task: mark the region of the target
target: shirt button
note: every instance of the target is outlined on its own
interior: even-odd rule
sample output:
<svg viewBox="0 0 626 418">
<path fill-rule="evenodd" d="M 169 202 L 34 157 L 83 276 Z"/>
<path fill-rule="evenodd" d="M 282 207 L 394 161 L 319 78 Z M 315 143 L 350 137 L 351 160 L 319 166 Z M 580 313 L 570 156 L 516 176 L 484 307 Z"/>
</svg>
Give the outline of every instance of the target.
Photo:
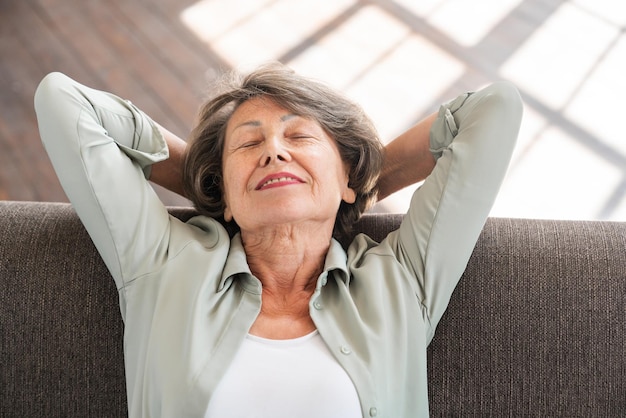
<svg viewBox="0 0 626 418">
<path fill-rule="evenodd" d="M 348 346 L 341 346 L 340 350 L 342 354 L 348 355 L 351 354 L 352 351 L 351 350 Z"/>
<path fill-rule="evenodd" d="M 313 305 L 315 309 L 320 310 L 322 309 L 322 306 L 320 302 L 319 301 L 315 301 Z"/>
<path fill-rule="evenodd" d="M 377 408 L 373 407 L 371 407 L 369 411 L 369 415 L 372 417 L 378 416 L 377 415 Z"/>
</svg>

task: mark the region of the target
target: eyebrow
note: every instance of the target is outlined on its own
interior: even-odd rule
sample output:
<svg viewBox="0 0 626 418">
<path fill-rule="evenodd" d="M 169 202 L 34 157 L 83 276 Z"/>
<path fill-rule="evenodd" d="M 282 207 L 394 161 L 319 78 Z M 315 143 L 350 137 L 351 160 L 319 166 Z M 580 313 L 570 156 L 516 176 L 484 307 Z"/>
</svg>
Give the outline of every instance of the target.
<svg viewBox="0 0 626 418">
<path fill-rule="evenodd" d="M 300 115 L 292 114 L 286 114 L 279 119 L 284 122 L 295 117 L 297 117 Z"/>
<path fill-rule="evenodd" d="M 261 126 L 261 122 L 257 120 L 251 120 L 242 123 L 233 128 L 231 132 L 233 132 L 236 130 L 241 127 L 248 126 L 257 127 Z M 299 116 L 300 115 L 292 114 L 287 114 L 282 116 L 281 116 L 280 120 L 283 122 L 287 121 L 291 119 Z"/>
<path fill-rule="evenodd" d="M 256 120 L 251 120 L 253 121 L 247 121 L 240 124 L 236 126 L 232 129 L 232 133 L 233 132 L 239 128 L 246 126 L 251 126 L 256 127 L 261 126 L 261 122 Z"/>
</svg>

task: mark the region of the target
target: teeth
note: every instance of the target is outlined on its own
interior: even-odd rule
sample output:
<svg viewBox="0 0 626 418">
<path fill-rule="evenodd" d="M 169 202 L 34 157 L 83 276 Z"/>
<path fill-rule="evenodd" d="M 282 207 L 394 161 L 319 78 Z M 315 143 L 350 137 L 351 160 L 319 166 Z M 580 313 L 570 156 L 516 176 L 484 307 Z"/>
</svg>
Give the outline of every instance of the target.
<svg viewBox="0 0 626 418">
<path fill-rule="evenodd" d="M 293 180 L 293 178 L 287 177 L 282 177 L 278 178 L 275 178 L 268 181 L 264 183 L 262 187 L 264 187 L 271 184 L 283 181 L 286 181 Z"/>
</svg>

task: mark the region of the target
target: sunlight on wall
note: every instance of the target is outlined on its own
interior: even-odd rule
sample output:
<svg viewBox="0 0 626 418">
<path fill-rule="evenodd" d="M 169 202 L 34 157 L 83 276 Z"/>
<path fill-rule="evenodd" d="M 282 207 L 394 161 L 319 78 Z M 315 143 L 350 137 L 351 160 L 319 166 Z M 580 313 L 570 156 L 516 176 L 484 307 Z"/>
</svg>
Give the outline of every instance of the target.
<svg viewBox="0 0 626 418">
<path fill-rule="evenodd" d="M 589 151 L 587 147 L 575 138 L 549 123 L 546 119 L 526 105 L 523 125 L 518 144 L 513 160 L 497 201 L 492 211 L 492 216 L 529 217 L 567 219 L 588 219 L 590 214 L 601 214 L 611 197 L 612 191 L 619 187 L 622 171 L 617 166 L 609 164 L 599 155 Z"/>
<path fill-rule="evenodd" d="M 597 13 L 591 13 L 575 4 L 563 3 L 533 34 L 503 66 L 501 73 L 557 117 L 564 119 L 563 128 L 552 125 L 547 121 L 537 122 L 540 115 L 527 107 L 518 150 L 524 154 L 517 155 L 493 213 L 497 215 L 575 219 L 587 219 L 592 217 L 618 219 L 626 206 L 626 198 L 618 196 L 624 192 L 626 147 L 623 131 L 623 110 L 617 105 L 626 93 L 626 84 L 623 75 L 626 70 L 626 42 L 618 27 L 606 24 L 606 19 Z M 626 16 L 626 6 L 622 6 L 623 12 L 620 16 Z"/>
<path fill-rule="evenodd" d="M 292 1 L 285 0 L 279 1 L 234 0 L 224 1 L 202 0 L 184 10 L 181 16 L 182 21 L 201 39 L 210 44 L 212 49 L 233 67 L 243 71 L 264 62 L 278 59 L 300 44 L 322 27 L 353 4 L 354 0 L 335 0 L 331 2 L 321 2 L 313 0 L 301 0 L 295 8 Z"/>
<path fill-rule="evenodd" d="M 439 97 L 465 70 L 461 62 L 433 45 L 424 38 L 413 33 L 403 24 L 374 6 L 364 7 L 339 28 L 321 39 L 316 49 L 310 49 L 289 64 L 300 73 L 323 80 L 340 89 L 361 105 L 375 122 L 384 141 L 396 136 L 407 127 L 415 123 L 419 117 L 432 108 L 434 98 Z M 428 57 L 427 64 L 421 57 Z"/>
<path fill-rule="evenodd" d="M 525 101 L 525 112 L 517 149 L 491 216 L 573 219 L 605 219 L 626 220 L 626 141 L 623 131 L 623 99 L 626 95 L 626 2 L 611 0 L 572 0 L 558 4 L 527 3 L 520 0 L 482 0 L 475 2 L 460 0 L 405 0 L 362 2 L 354 0 L 317 1 L 261 0 L 200 0 L 179 15 L 183 23 L 230 67 L 244 71 L 271 60 L 281 60 L 302 74 L 319 79 L 342 91 L 362 105 L 375 122 L 384 141 L 389 140 L 436 108 L 451 92 L 451 86 L 488 79 L 509 79 L 519 87 Z M 375 210 L 391 212 L 405 212 L 414 186 L 384 200 Z M 497 60 L 492 64 L 462 59 L 478 49 L 490 59 L 495 44 Z"/>
<path fill-rule="evenodd" d="M 340 19 L 341 14 L 353 5 L 353 1 L 320 2 L 312 0 L 302 1 L 295 8 L 290 0 L 257 2 L 243 0 L 228 2 L 228 8 L 223 2 L 205 0 L 196 3 L 182 13 L 182 21 L 233 67 L 244 71 L 269 60 L 284 60 L 286 54 L 289 58 L 288 64 L 301 74 L 319 79 L 341 90 L 361 104 L 376 123 L 382 138 L 388 139 L 397 135 L 433 106 L 433 101 L 465 71 L 461 62 L 414 33 L 407 26 L 376 6 L 364 6 Z M 326 26 L 332 30 L 325 29 L 323 35 L 310 39 L 312 35 Z M 291 53 L 299 44 L 306 47 Z M 420 58 L 428 56 L 428 63 Z"/>
<path fill-rule="evenodd" d="M 618 0 L 571 0 L 572 4 L 576 5 L 586 12 L 597 16 L 614 25 L 625 27 L 626 23 L 626 2 Z"/>
<path fill-rule="evenodd" d="M 576 93 L 585 78 L 606 49 L 608 43 L 618 35 L 617 28 L 605 25 L 603 21 L 567 3 L 563 3 L 561 7 L 540 27 L 533 34 L 505 65 L 502 71 L 503 75 L 553 109 L 562 109 Z M 575 32 L 570 28 L 576 28 Z"/>
<path fill-rule="evenodd" d="M 404 0 L 399 2 L 410 10 L 414 10 L 418 16 L 424 17 L 426 21 L 461 45 L 469 47 L 478 44 L 497 24 L 501 22 L 503 17 L 509 14 L 511 10 L 518 6 L 522 0 L 483 0 L 479 1 L 455 0 L 449 0 L 429 1 L 427 8 L 419 1 Z"/>
</svg>

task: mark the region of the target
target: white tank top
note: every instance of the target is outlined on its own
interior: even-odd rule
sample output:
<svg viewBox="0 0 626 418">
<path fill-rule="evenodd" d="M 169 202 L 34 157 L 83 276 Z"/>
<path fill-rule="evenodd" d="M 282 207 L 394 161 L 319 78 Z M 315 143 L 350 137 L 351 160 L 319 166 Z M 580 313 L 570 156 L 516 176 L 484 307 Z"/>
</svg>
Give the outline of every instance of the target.
<svg viewBox="0 0 626 418">
<path fill-rule="evenodd" d="M 247 337 L 225 375 L 218 385 L 208 405 L 205 418 L 294 418 L 362 418 L 358 395 L 352 381 L 330 352 L 318 332 L 314 332 L 305 336 L 287 340 L 272 340 L 250 335 Z"/>
</svg>

